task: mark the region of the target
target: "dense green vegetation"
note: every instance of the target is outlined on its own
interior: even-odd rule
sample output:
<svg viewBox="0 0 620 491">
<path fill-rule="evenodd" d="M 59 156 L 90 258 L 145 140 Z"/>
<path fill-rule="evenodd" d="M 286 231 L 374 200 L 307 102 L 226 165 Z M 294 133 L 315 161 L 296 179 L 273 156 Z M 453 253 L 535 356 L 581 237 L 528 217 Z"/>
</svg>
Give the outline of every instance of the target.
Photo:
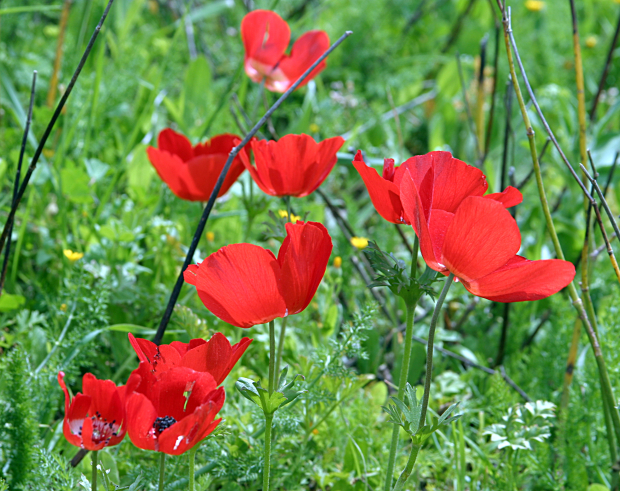
<svg viewBox="0 0 620 491">
<path fill-rule="evenodd" d="M 512 89 L 499 7 L 491 0 L 214 0 L 210 1 L 116 0 L 83 71 L 51 135 L 16 216 L 5 286 L 0 301 L 0 489 L 89 489 L 90 459 L 69 466 L 77 450 L 63 438 L 64 399 L 56 378 L 61 369 L 74 394 L 81 390 L 81 376 L 87 372 L 122 385 L 138 362 L 126 334 L 153 338 L 202 212 L 203 204 L 179 200 L 159 178 L 145 154 L 163 128 L 172 127 L 197 142 L 224 132 L 243 135 L 278 97 L 252 82 L 243 71 L 244 52 L 238 27 L 250 8 L 274 9 L 290 23 L 293 39 L 311 29 L 324 29 L 333 41 L 348 29 L 354 32 L 328 59 L 327 68 L 305 87 L 293 93 L 261 131 L 263 136 L 308 133 L 318 140 L 342 134 L 346 140 L 332 173 L 317 193 L 290 202 L 295 214 L 326 225 L 335 246 L 325 277 L 308 309 L 288 320 L 283 359 L 291 374 L 303 374 L 301 399 L 275 413 L 271 490 L 382 490 L 393 424 L 385 411 L 401 373 L 405 302 L 384 287 L 368 288 L 374 276 L 366 253 L 350 244 L 350 236 L 366 237 L 409 265 L 414 235 L 411 227 L 390 225 L 377 214 L 351 161 L 357 149 L 363 149 L 369 163 L 380 165 L 387 156 L 399 163 L 411 156 L 442 149 L 483 170 L 493 193 L 512 183 L 525 195 L 515 214 L 523 239 L 521 254 L 532 260 L 556 257 L 535 183 L 525 125 Z M 407 490 L 603 490 L 617 488 L 615 438 L 606 426 L 597 367 L 585 329 L 581 330 L 572 381 L 562 405 L 566 366 L 577 316 L 566 290 L 544 300 L 509 305 L 478 299 L 456 284 L 444 304 L 437 334 L 430 408 L 435 416 L 457 401 L 460 419 L 442 427 L 425 442 Z M 65 27 L 61 26 L 62 0 L 5 0 L 0 3 L 0 224 L 8 216 L 34 69 L 38 74 L 32 126 L 26 150 L 27 165 L 108 1 L 72 0 Z M 163 342 L 224 334 L 234 343 L 247 335 L 255 340 L 224 383 L 227 395 L 219 428 L 200 447 L 196 455 L 197 490 L 262 490 L 263 413 L 233 387 L 240 377 L 267 380 L 269 334 L 266 324 L 243 330 L 225 323 L 205 309 L 193 287 L 185 285 Z M 543 113 L 574 168 L 581 162 L 570 1 L 516 2 L 512 5 L 512 25 L 519 52 Z M 277 251 L 285 201 L 262 194 L 247 173 L 218 201 L 194 257 L 197 262 L 229 243 L 250 242 Z M 589 252 L 590 290 L 601 344 L 613 388 L 620 389 L 620 287 L 595 224 Z M 570 262 L 580 261 L 586 227 L 583 194 L 552 144 L 542 157 L 542 176 L 562 249 Z M 576 0 L 588 112 L 594 100 L 620 10 L 617 0 Z M 620 144 L 620 55 L 616 49 L 595 117 L 587 121 L 587 145 L 605 185 Z M 109 483 L 100 480 L 99 489 L 157 489 L 159 455 L 134 448 L 127 437 L 121 445 L 98 452 Z M 165 490 L 187 489 L 188 458 L 168 457 Z M 423 343 L 415 342 L 408 379 L 421 395 L 427 355 Z M 417 307 L 414 334 L 425 340 L 435 301 L 426 295 Z M 539 153 L 548 137 L 521 81 Z M 611 179 L 606 198 L 615 216 L 620 214 L 618 172 Z M 406 466 L 410 440 L 403 430 L 396 465 L 398 473 Z M 48 104 L 56 59 L 60 63 L 58 89 Z M 483 37 L 487 40 L 482 82 L 479 78 Z M 57 58 L 58 37 L 62 37 L 62 59 Z"/>
</svg>

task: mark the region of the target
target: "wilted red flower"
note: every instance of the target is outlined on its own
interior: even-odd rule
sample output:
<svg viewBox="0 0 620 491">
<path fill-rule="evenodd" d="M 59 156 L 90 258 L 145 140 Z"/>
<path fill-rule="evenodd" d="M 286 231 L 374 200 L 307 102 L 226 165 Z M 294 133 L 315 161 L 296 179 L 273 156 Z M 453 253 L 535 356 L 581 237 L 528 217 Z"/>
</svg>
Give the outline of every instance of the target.
<svg viewBox="0 0 620 491">
<path fill-rule="evenodd" d="M 462 282 L 466 289 L 475 295 L 497 302 L 512 302 L 538 300 L 550 296 L 568 285 L 575 275 L 575 268 L 571 262 L 560 260 L 544 260 L 530 261 L 516 254 L 521 247 L 521 236 L 516 222 L 500 200 L 471 196 L 465 198 L 454 212 L 439 211 L 434 222 L 435 210 L 431 214 L 430 225 L 425 233 L 430 239 L 431 253 L 423 255 L 429 267 L 445 274 L 451 272 Z M 401 198 L 409 214 L 411 198 L 403 177 Z M 507 192 L 503 197 L 509 201 Z M 431 260 L 426 258 L 431 254 Z"/>
<path fill-rule="evenodd" d="M 323 31 L 315 30 L 309 31 L 301 36 L 293 45 L 290 56 L 285 54 L 290 40 L 290 29 L 287 23 L 275 12 L 267 10 L 254 10 L 245 16 L 241 24 L 241 33 L 245 51 L 245 70 L 248 76 L 255 82 L 260 82 L 265 78 L 265 86 L 268 90 L 278 92 L 285 92 L 330 46 L 329 36 Z M 301 87 L 321 72 L 327 64 L 323 60 L 300 85 Z"/>
<path fill-rule="evenodd" d="M 149 159 L 162 180 L 166 183 L 173 193 L 180 198 L 191 201 L 208 201 L 212 191 L 238 136 L 231 134 L 218 135 L 207 141 L 193 146 L 187 138 L 171 129 L 165 129 L 158 135 L 158 148 L 148 147 L 147 152 Z M 237 156 L 233 161 L 217 197 L 224 195 L 245 169 L 241 161 Z M 242 149 L 241 153 L 246 151 Z"/>
<path fill-rule="evenodd" d="M 281 245 L 277 259 L 271 251 L 252 244 L 234 244 L 222 248 L 197 265 L 190 265 L 184 273 L 185 281 L 197 287 L 198 294 L 205 306 L 215 315 L 226 322 L 238 327 L 247 328 L 257 324 L 266 323 L 276 318 L 299 313 L 307 307 L 314 295 L 325 272 L 332 249 L 332 241 L 325 227 L 319 223 L 298 221 L 286 224 L 287 236 Z"/>
<path fill-rule="evenodd" d="M 115 383 L 110 380 L 99 380 L 93 375 L 88 373 L 83 376 L 83 393 L 78 393 L 71 399 L 64 380 L 64 374 L 61 370 L 58 374 L 58 381 L 65 395 L 65 415 L 63 425 L 63 433 L 68 442 L 76 446 L 92 451 L 96 451 L 108 446 L 116 445 L 121 442 L 126 432 L 125 397 L 125 386 L 117 387 Z"/>
<path fill-rule="evenodd" d="M 305 134 L 297 135 L 290 135 L 283 136 L 279 141 L 257 140 L 252 141 L 251 146 L 254 156 L 254 166 L 250 163 L 249 154 L 241 154 L 241 160 L 250 173 L 253 179 L 262 191 L 271 196 L 288 196 L 301 197 L 309 195 L 317 189 L 327 177 L 337 161 L 336 153 L 344 143 L 344 139 L 338 136 L 327 139 L 318 143 L 310 136 Z"/>
<path fill-rule="evenodd" d="M 193 339 L 188 343 L 175 341 L 168 345 L 164 344 L 158 346 L 154 343 L 146 339 L 136 338 L 130 333 L 128 334 L 130 342 L 141 362 L 149 364 L 152 372 L 159 376 L 168 370 L 176 366 L 187 367 L 199 372 L 207 372 L 212 375 L 217 385 L 221 384 L 253 340 L 245 337 L 238 343 L 232 346 L 226 337 L 218 332 L 213 335 L 209 341 L 202 339 Z"/>
<path fill-rule="evenodd" d="M 199 372 L 183 367 L 174 367 L 166 371 L 158 379 L 150 370 L 150 364 L 141 361 L 139 368 L 133 371 L 127 383 L 127 417 L 129 437 L 134 445 L 141 449 L 158 451 L 171 455 L 179 455 L 192 448 L 212 432 L 222 419 L 214 420 L 226 400 L 223 387 L 218 388 L 214 378 L 208 372 Z"/>
</svg>

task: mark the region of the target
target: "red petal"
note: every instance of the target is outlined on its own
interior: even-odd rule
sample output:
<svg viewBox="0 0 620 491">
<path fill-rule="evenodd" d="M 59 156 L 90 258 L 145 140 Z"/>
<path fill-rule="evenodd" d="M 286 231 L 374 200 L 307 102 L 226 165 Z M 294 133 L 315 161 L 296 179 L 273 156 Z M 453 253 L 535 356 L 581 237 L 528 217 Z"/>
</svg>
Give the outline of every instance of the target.
<svg viewBox="0 0 620 491">
<path fill-rule="evenodd" d="M 294 224 L 290 222 L 286 224 L 287 235 L 278 254 L 278 262 L 281 268 L 281 292 L 285 299 L 288 315 L 296 314 L 304 310 L 312 299 L 324 275 L 332 248 L 332 240 L 323 224 L 312 222 L 304 223 L 299 221 Z"/>
<path fill-rule="evenodd" d="M 520 248 L 521 240 L 519 229 L 514 219 L 501 203 L 480 197 L 470 197 L 463 200 L 447 230 L 442 252 L 443 256 L 442 261 L 449 270 L 464 281 L 469 281 L 485 276 L 506 264 L 508 260 L 512 258 Z"/>
<path fill-rule="evenodd" d="M 268 75 L 282 57 L 290 41 L 290 30 L 287 23 L 276 13 L 268 10 L 254 10 L 244 17 L 241 24 L 241 34 L 245 50 L 245 68 L 249 77 L 256 81 L 260 81 L 264 75 Z"/>
<path fill-rule="evenodd" d="M 147 147 L 147 154 L 150 161 L 155 168 L 159 176 L 167 185 L 173 193 L 181 199 L 192 200 L 192 190 L 188 188 L 187 183 L 189 180 L 186 165 L 179 156 L 151 147 Z"/>
<path fill-rule="evenodd" d="M 432 194 L 432 186 L 429 187 L 428 183 L 432 184 L 432 169 L 426 174 L 430 177 L 422 183 L 424 197 L 421 196 L 411 174 L 408 171 L 403 174 L 400 185 L 400 199 L 409 224 L 411 223 L 419 240 L 420 250 L 427 265 L 434 270 L 439 271 L 445 271 L 445 266 L 440 261 L 440 251 L 436 253 L 433 245 L 433 241 L 431 233 L 424 210 L 423 200 L 427 203 L 431 198 Z M 437 221 L 435 234 L 439 235 L 440 224 L 445 220 Z"/>
<path fill-rule="evenodd" d="M 520 256 L 514 256 L 506 265 L 488 275 L 464 284 L 467 289 L 475 295 L 497 302 L 514 302 L 538 300 L 553 295 L 569 284 L 575 276 L 575 269 L 573 264 L 567 261 L 559 260 L 544 260 L 530 261 Z"/>
<path fill-rule="evenodd" d="M 206 307 L 219 318 L 235 326 L 247 328 L 257 324 L 265 323 L 278 317 L 283 317 L 286 312 L 286 306 L 278 287 L 279 267 L 274 255 L 268 250 L 249 244 L 234 244 L 222 248 L 210 256 L 198 267 L 197 288 L 199 296 Z"/>
<path fill-rule="evenodd" d="M 271 158 L 270 154 L 267 150 L 267 140 L 261 140 L 253 139 L 250 144 L 256 162 L 259 158 L 261 162 L 261 172 L 259 172 L 258 168 L 251 164 L 249 154 L 240 154 L 241 161 L 249 172 L 252 178 L 259 188 L 265 193 L 274 197 L 277 193 L 271 183 L 269 170 L 271 163 Z"/>
<path fill-rule="evenodd" d="M 134 394 L 128 398 L 127 407 L 127 425 L 129 437 L 132 443 L 137 447 L 146 450 L 156 450 L 156 445 L 157 441 L 154 435 L 153 425 L 158 415 L 152 402 L 144 394 Z"/>
<path fill-rule="evenodd" d="M 208 372 L 197 372 L 189 368 L 181 367 L 177 367 L 168 371 L 162 375 L 157 384 L 159 393 L 158 401 L 155 405 L 157 412 L 160 417 L 167 416 L 173 417 L 177 422 L 193 413 L 195 409 L 203 404 L 209 394 L 216 389 L 217 385 L 213 377 Z"/>
<path fill-rule="evenodd" d="M 91 405 L 89 409 L 89 416 L 93 416 L 97 412 L 108 421 L 116 420 L 118 422 L 123 421 L 125 417 L 125 410 L 123 406 L 115 383 L 110 380 L 98 380 L 93 374 L 87 373 L 83 376 L 83 394 L 91 397 Z"/>
<path fill-rule="evenodd" d="M 432 208 L 441 209 L 453 213 L 455 213 L 462 201 L 469 196 L 482 196 L 488 187 L 484 174 L 478 169 L 452 157 L 449 152 L 432 152 L 427 155 L 432 157 L 434 173 L 434 188 Z"/>
<path fill-rule="evenodd" d="M 326 32 L 317 30 L 307 32 L 300 37 L 293 45 L 290 56 L 284 56 L 277 67 L 286 77 L 290 82 L 289 86 L 276 85 L 273 90 L 284 92 L 330 47 L 330 41 Z M 327 66 L 324 59 L 308 76 L 299 86 L 303 86 L 322 71 Z"/>
<path fill-rule="evenodd" d="M 389 222 L 398 224 L 406 222 L 403 208 L 400 197 L 400 190 L 396 184 L 382 178 L 374 168 L 368 166 L 364 163 L 361 151 L 358 151 L 353 162 L 354 166 L 362 178 L 370 196 L 372 202 L 379 215 Z"/>
<path fill-rule="evenodd" d="M 197 282 L 197 279 L 200 263 L 198 264 L 190 264 L 186 269 L 184 272 L 184 280 L 189 284 L 196 286 Z"/>
<path fill-rule="evenodd" d="M 509 185 L 503 192 L 499 193 L 495 193 L 489 194 L 483 197 L 497 201 L 503 204 L 505 208 L 509 208 L 516 205 L 520 204 L 523 200 L 523 196 L 521 192 L 516 188 Z"/>
<path fill-rule="evenodd" d="M 189 348 L 189 347 L 188 343 L 183 343 L 179 341 L 174 341 L 170 343 L 170 346 L 174 348 L 179 354 L 182 357 L 186 354 Z"/>
<path fill-rule="evenodd" d="M 154 343 L 148 340 L 140 338 L 140 339 L 135 338 L 132 333 L 128 333 L 129 341 L 140 361 L 150 363 L 152 359 L 153 359 L 157 352 L 157 345 Z"/>
<path fill-rule="evenodd" d="M 186 162 L 193 158 L 194 154 L 193 148 L 191 142 L 183 135 L 169 128 L 161 131 L 158 137 L 158 149 L 179 157 L 181 161 Z"/>
<path fill-rule="evenodd" d="M 226 336 L 220 333 L 215 333 L 208 342 L 188 351 L 181 362 L 183 366 L 199 372 L 209 372 L 213 377 L 217 385 L 221 384 L 232 368 L 228 368 L 229 362 L 232 355 L 232 348 Z"/>
</svg>

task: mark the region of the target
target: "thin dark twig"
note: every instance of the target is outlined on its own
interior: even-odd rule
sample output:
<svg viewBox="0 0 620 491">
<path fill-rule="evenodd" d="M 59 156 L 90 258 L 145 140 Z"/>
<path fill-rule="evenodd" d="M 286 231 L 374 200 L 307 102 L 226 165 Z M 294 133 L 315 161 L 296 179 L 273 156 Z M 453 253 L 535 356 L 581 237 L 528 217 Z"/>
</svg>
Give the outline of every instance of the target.
<svg viewBox="0 0 620 491">
<path fill-rule="evenodd" d="M 506 117 L 504 137 L 503 145 L 502 162 L 500 185 L 500 190 L 504 189 L 506 185 L 508 155 L 508 149 L 510 140 L 511 132 L 512 100 L 513 91 L 511 77 L 508 76 L 505 99 L 506 113 Z"/>
<path fill-rule="evenodd" d="M 243 148 L 254 136 L 262 126 L 288 97 L 307 77 L 318 64 L 322 61 L 348 37 L 352 34 L 352 31 L 347 31 L 301 75 L 299 79 L 268 109 L 264 115 L 239 144 L 232 149 L 222 170 L 204 210 L 189 248 L 182 268 L 172 292 L 170 296 L 168 304 L 161 321 L 154 339 L 155 344 L 160 344 L 181 290 L 184 280 L 183 274 L 191 262 L 218 194 L 225 179 L 233 160 Z"/>
<path fill-rule="evenodd" d="M 557 198 L 555 203 L 551 208 L 551 212 L 552 214 L 556 213 L 559 209 L 561 205 L 562 200 L 564 196 L 568 190 L 568 186 L 564 186 L 560 192 L 560 193 Z"/>
<path fill-rule="evenodd" d="M 12 206 L 16 206 L 16 202 L 21 176 L 21 170 L 26 146 L 32 118 L 32 114 L 35 94 L 35 90 L 37 75 L 36 69 L 33 74 L 28 112 L 18 160 L 13 191 L 12 202 Z M 7 271 L 11 248 L 11 238 L 13 227 L 13 222 L 10 223 L 8 234 L 9 240 L 8 238 L 6 245 L 5 254 L 0 275 L 0 296 L 2 295 Z"/>
<path fill-rule="evenodd" d="M 517 62 L 530 98 L 544 127 L 559 153 L 563 161 L 568 168 L 571 174 L 581 188 L 586 197 L 593 202 L 593 198 L 588 191 L 584 184 L 575 171 L 560 146 L 554 134 L 545 118 L 532 89 L 522 61 L 520 57 L 512 29 L 511 24 L 510 7 L 507 8 L 508 14 L 506 17 L 506 33 L 509 35 L 515 58 Z"/>
<path fill-rule="evenodd" d="M 457 40 L 464 22 L 472 8 L 476 0 L 470 0 L 464 11 L 460 14 L 455 23 L 452 30 L 449 38 L 446 43 L 441 50 L 442 55 L 447 52 Z"/>
<path fill-rule="evenodd" d="M 602 93 L 604 89 L 609 70 L 614 54 L 615 49 L 620 35 L 620 15 L 617 22 L 616 28 L 613 39 L 610 45 L 608 53 L 598 87 L 598 89 L 593 101 L 589 116 L 591 120 L 594 120 L 596 116 L 596 110 Z"/>
<path fill-rule="evenodd" d="M 463 98 L 466 111 L 467 118 L 470 129 L 474 137 L 475 141 L 476 153 L 478 153 L 479 146 L 479 142 L 472 114 L 471 109 L 467 95 L 465 82 L 460 59 L 460 53 L 456 52 L 456 58 L 457 64 L 459 77 L 461 85 Z"/>
<path fill-rule="evenodd" d="M 522 344 L 521 349 L 525 349 L 527 346 L 531 345 L 535 338 L 546 321 L 550 318 L 551 314 L 551 310 L 546 310 L 543 314 L 537 326 Z"/>
<path fill-rule="evenodd" d="M 424 7 L 427 0 L 421 0 L 416 10 L 407 22 L 403 30 L 403 34 L 406 34 L 424 14 Z"/>
<path fill-rule="evenodd" d="M 493 83 L 491 97 L 491 106 L 489 112 L 489 120 L 488 118 L 485 137 L 484 154 L 481 160 L 484 161 L 489 152 L 494 119 L 495 109 L 496 105 L 497 81 L 499 67 L 498 66 L 499 61 L 500 27 L 496 19 L 496 31 L 495 42 L 494 61 L 493 65 L 494 69 L 493 76 Z"/>
<path fill-rule="evenodd" d="M 499 366 L 502 365 L 504 358 L 508 332 L 509 323 L 510 315 L 510 303 L 503 303 L 503 314 L 502 327 L 497 356 L 496 355 L 495 366 Z"/>
<path fill-rule="evenodd" d="M 452 330 L 459 332 L 471 314 L 475 309 L 479 302 L 479 297 L 474 296 L 473 300 L 470 302 L 461 316 L 454 326 Z"/>
<path fill-rule="evenodd" d="M 0 239 L 0 251 L 4 248 L 5 242 L 8 236 L 9 230 L 13 222 L 17 208 L 23 197 L 33 172 L 36 168 L 39 158 L 55 124 L 68 99 L 97 38 L 114 0 L 109 0 L 101 18 L 92 35 L 81 59 L 65 91 L 58 104 L 33 156 L 32 160 L 25 175 L 4 226 Z"/>
<path fill-rule="evenodd" d="M 607 214 L 617 237 L 620 237 L 620 229 L 619 229 L 614 216 L 610 209 L 603 193 L 596 179 L 591 176 L 583 164 L 580 164 L 580 166 L 587 178 L 594 186 L 600 199 L 601 199 L 601 203 Z M 598 206 L 595 200 L 591 200 L 592 204 L 596 210 Z"/>
<path fill-rule="evenodd" d="M 412 245 L 408 242 L 407 238 L 399 224 L 394 224 L 397 231 L 405 247 L 406 247 L 410 254 L 413 253 L 413 249 Z"/>
<path fill-rule="evenodd" d="M 240 131 L 244 134 L 247 132 L 247 128 L 245 126 L 241 121 L 238 116 L 234 106 L 230 105 L 230 112 L 236 125 Z"/>
</svg>

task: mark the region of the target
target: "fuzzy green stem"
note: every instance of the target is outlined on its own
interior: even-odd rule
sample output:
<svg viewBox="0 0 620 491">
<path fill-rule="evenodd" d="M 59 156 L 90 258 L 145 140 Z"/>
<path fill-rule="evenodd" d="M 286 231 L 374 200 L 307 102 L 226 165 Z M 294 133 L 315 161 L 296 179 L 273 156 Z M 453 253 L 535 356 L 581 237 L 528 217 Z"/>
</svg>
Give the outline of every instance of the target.
<svg viewBox="0 0 620 491">
<path fill-rule="evenodd" d="M 265 414 L 266 423 L 265 432 L 264 462 L 263 487 L 263 491 L 269 491 L 270 481 L 270 467 L 271 445 L 272 424 L 273 420 L 273 414 L 268 414 L 270 415 Z"/>
<path fill-rule="evenodd" d="M 411 353 L 413 330 L 413 321 L 418 298 L 412 304 L 407 303 L 405 345 L 399 381 L 398 398 L 402 400 L 408 377 Z M 388 491 L 392 490 L 392 485 L 399 434 L 400 429 L 398 425 L 394 425 L 393 430 L 384 489 Z M 415 235 L 412 253 L 412 260 L 410 272 L 410 278 L 415 279 L 417 272 L 417 262 L 419 242 L 418 237 Z"/>
<path fill-rule="evenodd" d="M 280 379 L 279 381 L 281 367 L 281 363 L 283 355 L 284 344 L 286 327 L 287 321 L 287 317 L 282 319 L 280 334 L 279 335 L 277 353 L 275 371 L 275 385 L 279 387 Z"/>
<path fill-rule="evenodd" d="M 92 460 L 92 478 L 91 487 L 92 491 L 97 491 L 97 471 L 98 455 L 98 451 L 93 451 L 91 456 Z"/>
<path fill-rule="evenodd" d="M 198 448 L 198 445 L 190 450 L 189 455 L 189 491 L 194 491 L 195 475 L 195 455 Z"/>
<path fill-rule="evenodd" d="M 271 439 L 272 433 L 273 413 L 269 413 L 265 412 L 265 435 L 264 458 L 263 491 L 269 491 L 270 473 Z M 275 389 L 275 360 L 276 356 L 275 335 L 275 323 L 273 320 L 269 322 L 269 346 L 270 350 L 269 361 L 269 374 L 268 391 L 270 396 L 272 395 Z"/>
<path fill-rule="evenodd" d="M 162 452 L 161 451 L 160 458 L 159 480 L 158 491 L 164 491 L 165 466 L 165 462 L 166 454 Z"/>
<path fill-rule="evenodd" d="M 275 321 L 269 321 L 269 347 L 270 351 L 269 362 L 269 368 L 268 391 L 270 396 L 272 395 L 275 389 L 275 360 L 276 356 L 275 337 Z"/>
<path fill-rule="evenodd" d="M 441 310 L 449 289 L 454 279 L 454 274 L 450 273 L 445 282 L 435 307 L 429 328 L 429 332 L 427 348 L 426 373 L 423 399 L 419 425 L 424 426 L 429 402 L 430 391 L 430 387 L 432 379 L 433 355 L 435 333 Z M 402 490 L 412 471 L 420 449 L 420 445 L 413 445 L 411 451 L 408 461 L 395 486 L 394 491 Z"/>
</svg>

